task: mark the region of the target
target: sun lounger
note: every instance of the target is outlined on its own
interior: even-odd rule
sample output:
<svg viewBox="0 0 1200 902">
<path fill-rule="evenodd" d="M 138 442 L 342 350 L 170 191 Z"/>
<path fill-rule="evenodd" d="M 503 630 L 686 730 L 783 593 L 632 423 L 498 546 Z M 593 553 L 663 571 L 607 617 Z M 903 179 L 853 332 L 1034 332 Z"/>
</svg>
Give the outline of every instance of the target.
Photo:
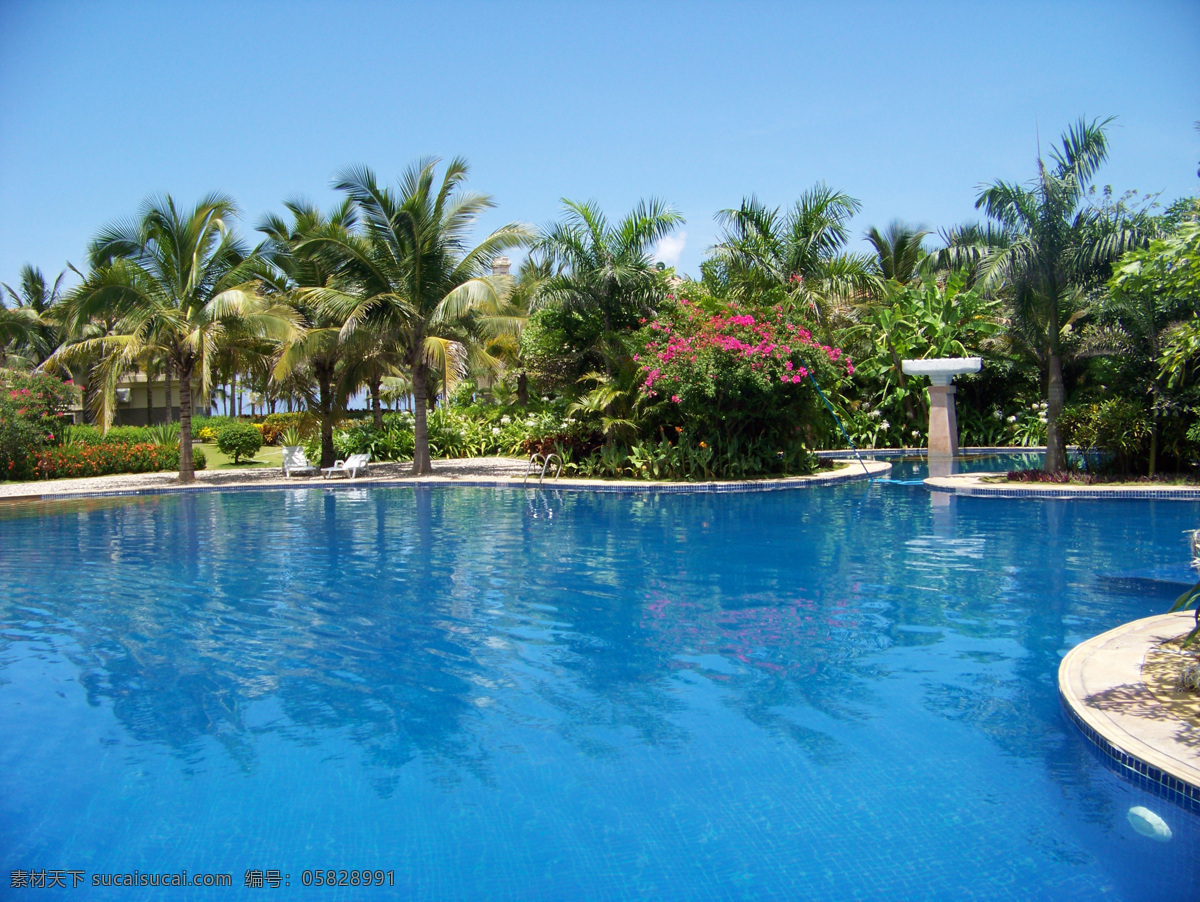
<svg viewBox="0 0 1200 902">
<path fill-rule="evenodd" d="M 354 454 L 344 461 L 338 459 L 332 467 L 322 469 L 323 478 L 329 478 L 336 474 L 342 474 L 351 479 L 356 478 L 359 472 L 366 472 L 370 458 L 370 453 Z"/>
<path fill-rule="evenodd" d="M 318 469 L 308 461 L 302 447 L 286 446 L 283 450 L 282 468 L 284 476 L 289 478 L 294 475 L 316 475 Z"/>
</svg>

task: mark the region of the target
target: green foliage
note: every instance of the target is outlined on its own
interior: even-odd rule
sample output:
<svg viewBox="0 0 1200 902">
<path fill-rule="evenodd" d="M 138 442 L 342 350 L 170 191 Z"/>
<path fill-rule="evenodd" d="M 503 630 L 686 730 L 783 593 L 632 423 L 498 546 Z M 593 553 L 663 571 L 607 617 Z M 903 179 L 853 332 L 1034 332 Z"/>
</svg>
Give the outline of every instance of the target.
<svg viewBox="0 0 1200 902">
<path fill-rule="evenodd" d="M 295 427 L 306 433 L 315 430 L 318 426 L 317 418 L 310 411 L 298 411 L 294 412 L 284 412 L 270 414 L 263 418 L 263 426 L 271 426 L 281 431 L 291 427 Z"/>
<path fill-rule="evenodd" d="M 251 424 L 237 423 L 232 423 L 219 429 L 217 433 L 217 446 L 222 453 L 232 456 L 235 465 L 239 463 L 241 457 L 252 458 L 261 448 L 263 444 L 262 432 Z"/>
<path fill-rule="evenodd" d="M 658 437 L 636 442 L 630 447 L 607 444 L 581 455 L 562 445 L 556 449 L 567 461 L 566 468 L 569 473 L 586 477 L 689 481 L 721 479 L 744 479 L 768 476 L 806 475 L 816 471 L 819 462 L 815 455 L 801 445 L 792 444 L 785 452 L 778 450 L 775 443 L 762 439 L 748 439 L 732 435 L 715 445 L 688 435 L 679 426 L 678 430 L 663 430 Z"/>
<path fill-rule="evenodd" d="M 26 479 L 31 477 L 37 454 L 41 449 L 60 444 L 66 425 L 62 420 L 78 397 L 78 391 L 74 385 L 43 373 L 23 373 L 11 370 L 0 370 L 0 479 Z"/>
<path fill-rule="evenodd" d="M 191 424 L 193 433 L 197 436 L 205 429 L 211 430 L 214 441 L 216 432 L 222 427 L 240 422 L 239 420 L 233 417 L 223 416 L 217 416 L 197 415 L 192 417 Z"/>
<path fill-rule="evenodd" d="M 1102 402 L 1081 407 L 1070 407 L 1064 410 L 1062 421 L 1066 441 L 1078 446 L 1085 454 L 1085 460 L 1094 457 L 1097 452 L 1111 456 L 1109 468 L 1123 474 L 1132 473 L 1146 454 L 1150 427 L 1145 411 L 1136 405 L 1122 398 L 1112 398 Z"/>
<path fill-rule="evenodd" d="M 571 390 L 579 378 L 586 372 L 603 369 L 605 361 L 600 351 L 600 341 L 603 331 L 603 323 L 598 311 L 550 306 L 536 312 L 529 319 L 520 337 L 520 356 L 534 390 L 540 394 L 559 393 Z"/>
<path fill-rule="evenodd" d="M 1188 646 L 1200 639 L 1200 581 L 1182 594 L 1171 607 L 1170 612 L 1186 610 L 1196 607 L 1195 627 L 1183 638 L 1183 646 Z"/>
<path fill-rule="evenodd" d="M 926 402 L 926 380 L 906 376 L 901 369 L 903 359 L 976 356 L 1001 332 L 998 301 L 985 295 L 979 288 L 966 288 L 964 275 L 954 272 L 941 285 L 928 275 L 918 284 L 886 283 L 883 298 L 859 309 L 859 324 L 845 333 L 856 351 L 856 375 L 867 391 L 871 406 L 885 420 L 907 433 L 913 428 L 923 427 Z"/>
<path fill-rule="evenodd" d="M 861 207 L 859 201 L 820 182 L 803 193 L 791 209 L 767 208 L 755 197 L 744 198 L 739 208 L 723 210 L 716 216 L 724 231 L 713 250 L 713 262 L 702 269 L 705 286 L 719 297 L 757 305 L 782 304 L 785 308 L 824 313 L 832 300 L 845 299 L 878 283 L 877 277 L 871 271 L 871 261 L 866 255 L 845 253 L 850 221 Z"/>
<path fill-rule="evenodd" d="M 287 426 L 280 431 L 278 439 L 279 444 L 286 447 L 293 446 L 301 446 L 304 442 L 304 435 L 296 426 Z"/>
<path fill-rule="evenodd" d="M 1172 235 L 1152 241 L 1147 248 L 1128 252 L 1114 268 L 1114 274 L 1110 282 L 1110 289 L 1117 295 L 1150 295 L 1163 304 L 1181 303 L 1194 307 L 1200 300 L 1200 221 L 1192 220 L 1181 224 Z"/>
</svg>

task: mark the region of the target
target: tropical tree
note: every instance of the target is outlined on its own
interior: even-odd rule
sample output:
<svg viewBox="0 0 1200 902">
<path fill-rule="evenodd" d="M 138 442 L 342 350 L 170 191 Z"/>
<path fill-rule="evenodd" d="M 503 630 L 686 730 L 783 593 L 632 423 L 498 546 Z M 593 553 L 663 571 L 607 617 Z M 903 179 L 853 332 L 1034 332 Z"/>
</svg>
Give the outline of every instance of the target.
<svg viewBox="0 0 1200 902">
<path fill-rule="evenodd" d="M 1109 153 L 1105 129 L 1112 118 L 1088 123 L 1081 119 L 1063 134 L 1060 147 L 1051 148 L 1051 166 L 1039 156 L 1037 178 L 1025 186 L 998 180 L 982 189 L 976 204 L 1012 238 L 1008 245 L 987 250 L 981 262 L 980 274 L 985 287 L 1003 285 L 1010 301 L 1012 317 L 1025 332 L 1037 335 L 1037 349 L 1047 400 L 1047 448 L 1044 467 L 1048 473 L 1066 469 L 1065 445 L 1058 423 L 1066 400 L 1062 366 L 1064 331 L 1070 319 L 1069 305 L 1083 287 L 1101 283 L 1108 276 L 1110 263 L 1126 251 L 1145 243 L 1145 234 L 1127 221 L 1111 221 L 1086 203 L 1088 184 Z"/>
<path fill-rule="evenodd" d="M 58 332 L 53 323 L 56 308 L 63 298 L 63 283 L 66 273 L 60 273 L 51 287 L 40 270 L 27 263 L 20 272 L 19 288 L 15 289 L 7 283 L 0 285 L 0 347 L 0 365 L 7 359 L 9 365 L 16 363 L 32 368 L 45 360 L 59 344 Z"/>
<path fill-rule="evenodd" d="M 1103 312 L 1116 319 L 1122 330 L 1126 349 L 1132 352 L 1143 375 L 1143 386 L 1150 400 L 1151 416 L 1149 475 L 1154 476 L 1159 442 L 1159 428 L 1166 388 L 1180 389 L 1188 382 L 1186 365 L 1169 370 L 1161 365 L 1167 351 L 1176 346 L 1200 314 L 1200 219 L 1182 224 L 1171 236 L 1155 240 L 1145 249 L 1134 251 L 1121 258 L 1110 283 L 1111 295 L 1102 305 Z"/>
<path fill-rule="evenodd" d="M 653 199 L 641 201 L 629 215 L 612 224 L 594 202 L 581 203 L 564 199 L 564 218 L 543 232 L 534 249 L 535 257 L 543 256 L 548 274 L 541 278 L 530 305 L 535 310 L 551 306 L 583 323 L 570 345 L 577 345 L 579 338 L 590 339 L 585 346 L 569 348 L 579 356 L 579 367 L 602 367 L 609 376 L 614 374 L 616 361 L 629 356 L 623 337 L 643 319 L 654 315 L 654 308 L 665 294 L 663 276 L 651 257 L 655 244 L 685 221 L 681 215 L 664 202 Z"/>
<path fill-rule="evenodd" d="M 883 280 L 904 284 L 912 282 L 918 278 L 918 268 L 926 254 L 921 242 L 931 232 L 921 227 L 913 227 L 895 219 L 881 234 L 874 226 L 867 229 L 866 238 L 875 252 L 875 262 Z"/>
<path fill-rule="evenodd" d="M 436 179 L 437 159 L 421 159 L 402 175 L 396 192 L 378 184 L 374 172 L 364 167 L 347 169 L 334 186 L 352 202 L 359 219 L 359 230 L 318 234 L 300 243 L 297 250 L 315 253 L 337 270 L 342 286 L 314 287 L 300 292 L 342 323 L 341 339 L 348 342 L 364 330 L 395 354 L 412 381 L 415 414 L 413 471 L 417 476 L 431 472 L 428 441 L 427 406 L 430 370 L 449 372 L 467 347 L 478 353 L 490 335 L 516 327 L 503 312 L 507 278 L 489 275 L 491 261 L 497 254 L 532 240 L 530 228 L 514 223 L 498 229 L 472 248 L 468 243 L 468 231 L 480 213 L 495 205 L 488 196 L 461 191 L 469 167 L 458 157 L 448 164 L 439 184 Z"/>
<path fill-rule="evenodd" d="M 345 321 L 335 306 L 324 303 L 318 289 L 340 290 L 348 288 L 334 260 L 301 247 L 310 239 L 346 240 L 356 221 L 355 206 L 348 199 L 327 218 L 315 207 L 303 201 L 287 201 L 285 206 L 291 214 L 291 222 L 275 214 L 267 216 L 257 227 L 268 239 L 259 250 L 268 267 L 263 280 L 281 299 L 295 310 L 301 327 L 282 348 L 273 372 L 274 379 L 283 380 L 300 370 L 306 371 L 317 385 L 317 405 L 321 436 L 321 467 L 330 467 L 334 464 L 333 425 L 338 409 L 346 394 L 343 384 L 346 365 L 355 354 L 355 347 L 343 340 L 342 331 Z"/>
<path fill-rule="evenodd" d="M 720 211 L 715 218 L 724 230 L 720 240 L 711 250 L 712 256 L 705 280 L 718 296 L 755 303 L 783 303 L 806 307 L 822 318 L 831 303 L 842 302 L 877 287 L 879 278 L 873 273 L 869 255 L 845 253 L 850 221 L 862 206 L 859 201 L 820 182 L 803 194 L 786 214 L 778 208 L 770 209 L 753 196 L 746 198 L 738 208 Z"/>
<path fill-rule="evenodd" d="M 92 271 L 65 302 L 67 324 L 77 337 L 61 347 L 50 359 L 66 363 L 95 354 L 105 397 L 111 397 L 120 376 L 150 351 L 174 368 L 180 384 L 180 483 L 194 481 L 191 425 L 194 381 L 198 381 L 201 398 L 208 394 L 213 358 L 229 330 L 284 339 L 293 333 L 294 314 L 286 308 L 271 306 L 256 292 L 255 267 L 230 226 L 237 209 L 229 198 L 215 193 L 203 199 L 191 210 L 180 209 L 170 195 L 146 200 L 136 221 L 109 225 L 93 242 L 90 249 Z M 99 317 L 108 317 L 112 325 L 106 334 L 89 337 L 84 325 Z M 111 422 L 111 406 L 106 406 L 104 426 Z"/>
</svg>

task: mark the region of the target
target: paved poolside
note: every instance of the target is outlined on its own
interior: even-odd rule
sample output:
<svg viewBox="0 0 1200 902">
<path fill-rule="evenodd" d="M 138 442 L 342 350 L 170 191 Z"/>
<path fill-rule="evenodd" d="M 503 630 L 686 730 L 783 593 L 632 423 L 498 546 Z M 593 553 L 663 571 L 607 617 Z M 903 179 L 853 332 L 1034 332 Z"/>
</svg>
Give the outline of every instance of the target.
<svg viewBox="0 0 1200 902">
<path fill-rule="evenodd" d="M 1195 810 L 1200 810 L 1200 694 L 1178 690 L 1177 681 L 1183 666 L 1196 660 L 1194 653 L 1182 651 L 1176 640 L 1195 626 L 1195 612 L 1184 611 L 1132 621 L 1079 644 L 1061 660 L 1058 677 L 1060 695 L 1074 721 L 1117 769 L 1129 772 L 1177 794 Z"/>
<path fill-rule="evenodd" d="M 411 463 L 371 463 L 366 475 L 354 480 L 343 478 L 300 477 L 286 478 L 278 467 L 246 468 L 215 471 L 197 471 L 195 482 L 185 487 L 178 483 L 175 472 L 115 475 L 89 478 L 0 483 L 0 503 L 32 502 L 101 494 L 148 494 L 177 491 L 288 487 L 292 488 L 390 484 L 407 482 L 476 484 L 521 483 L 528 469 L 527 459 L 492 457 L 433 461 L 433 474 L 417 477 L 412 474 Z M 885 475 L 890 469 L 890 463 L 847 460 L 839 469 L 806 476 L 744 482 L 656 482 L 625 480 L 570 479 L 546 480 L 545 485 L 559 488 L 640 491 L 729 491 L 795 487 L 844 481 Z M 538 473 L 528 479 L 530 485 L 537 485 Z"/>
<path fill-rule="evenodd" d="M 1109 500 L 1125 498 L 1137 498 L 1167 500 L 1200 500 L 1200 485 L 1163 485 L 1157 484 L 1083 485 L 986 481 L 997 477 L 996 473 L 973 473 L 925 478 L 924 483 L 931 491 L 978 497 L 1032 498 L 1092 500 Z"/>
</svg>

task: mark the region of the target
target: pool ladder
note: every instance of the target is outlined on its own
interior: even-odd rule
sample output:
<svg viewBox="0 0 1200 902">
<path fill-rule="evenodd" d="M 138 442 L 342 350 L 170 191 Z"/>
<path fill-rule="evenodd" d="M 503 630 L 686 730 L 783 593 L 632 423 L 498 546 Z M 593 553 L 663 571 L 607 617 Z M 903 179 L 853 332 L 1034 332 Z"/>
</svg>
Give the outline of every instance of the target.
<svg viewBox="0 0 1200 902">
<path fill-rule="evenodd" d="M 523 480 L 523 484 L 527 481 L 530 475 L 535 469 L 538 462 L 541 461 L 542 465 L 539 477 L 539 486 L 543 482 L 547 472 L 553 461 L 557 461 L 558 467 L 554 477 L 555 481 L 560 477 L 564 466 L 562 458 L 559 454 L 553 452 L 547 455 L 543 455 L 536 453 L 531 455 Z"/>
</svg>

